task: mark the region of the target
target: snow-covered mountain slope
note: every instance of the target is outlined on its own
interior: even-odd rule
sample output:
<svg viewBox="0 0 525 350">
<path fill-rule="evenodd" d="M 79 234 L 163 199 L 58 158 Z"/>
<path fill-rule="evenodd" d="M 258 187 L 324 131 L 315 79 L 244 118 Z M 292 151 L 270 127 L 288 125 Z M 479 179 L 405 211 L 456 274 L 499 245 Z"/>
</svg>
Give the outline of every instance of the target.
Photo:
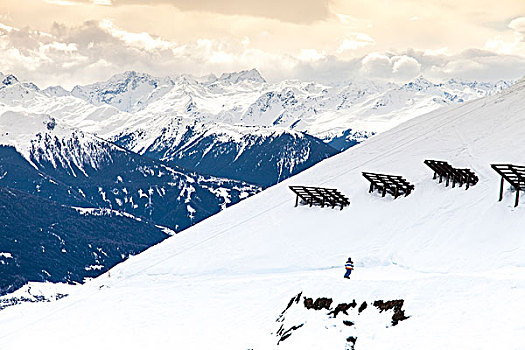
<svg viewBox="0 0 525 350">
<path fill-rule="evenodd" d="M 9 146 L 0 148 L 0 156 L 3 161 L 0 165 L 2 176 L 0 185 L 17 188 L 26 192 L 52 199 L 59 203 L 71 205 L 100 207 L 123 210 L 134 215 L 146 217 L 157 223 L 179 231 L 258 191 L 259 187 L 237 181 L 197 174 L 167 166 L 148 158 L 140 156 L 92 135 L 69 127 L 49 116 L 7 111 L 0 115 L 0 145 Z M 69 194 L 63 197 L 64 191 L 57 189 L 66 187 Z"/>
<path fill-rule="evenodd" d="M 7 111 L 15 111 L 24 113 L 41 114 L 49 114 L 60 120 L 68 120 L 68 125 L 76 127 L 88 132 L 90 131 L 89 127 L 102 124 L 108 119 L 120 113 L 120 110 L 107 104 L 100 106 L 96 106 L 81 99 L 71 96 L 71 93 L 59 86 L 50 87 L 42 91 L 32 83 L 19 82 L 16 77 L 9 75 L 4 78 L 0 83 L 0 112 Z"/>
<path fill-rule="evenodd" d="M 181 167 L 206 174 L 244 181 L 266 187 L 272 185 L 300 172 L 316 163 L 337 153 L 335 149 L 314 137 L 298 132 L 272 128 L 234 126 L 218 123 L 202 123 L 186 118 L 171 118 L 162 125 L 162 130 L 139 130 L 129 133 L 124 132 L 113 139 L 116 144 L 146 156 L 175 164 Z"/>
<path fill-rule="evenodd" d="M 149 75 L 132 71 L 130 71 L 116 75 L 106 82 L 96 83 L 85 86 L 75 86 L 71 92 L 71 95 L 82 99 L 96 105 L 107 104 L 126 112 L 130 112 L 142 109 L 150 100 L 160 98 L 174 86 L 173 80 L 169 78 L 156 78 Z"/>
<path fill-rule="evenodd" d="M 369 140 L 208 219 L 113 268 L 111 274 L 99 277 L 57 302 L 9 307 L 0 313 L 1 349 L 17 349 L 43 345 L 55 349 L 68 349 L 73 342 L 79 349 L 90 349 L 101 344 L 136 349 L 147 347 L 197 349 L 344 349 L 354 337 L 356 349 L 519 349 L 525 342 L 522 301 L 525 297 L 525 202 L 514 209 L 512 192 L 507 186 L 503 202 L 498 202 L 499 177 L 490 167 L 491 162 L 525 164 L 525 85 L 523 81 L 498 95 L 439 110 L 411 120 Z M 337 188 L 350 197 L 351 205 L 343 210 L 304 206 L 294 207 L 294 196 L 287 186 L 294 184 Z M 446 187 L 432 179 L 432 171 L 423 164 L 424 159 L 440 159 L 475 171 L 481 180 L 470 189 Z M 407 197 L 395 199 L 368 193 L 368 183 L 361 175 L 362 170 L 404 175 L 415 187 L 415 191 Z M 305 298 L 333 298 L 335 303 L 368 301 L 368 308 L 331 318 L 324 302 L 309 310 Z M 407 319 L 394 326 L 389 325 L 390 314 L 379 314 L 372 301 L 402 300 Z M 356 266 L 351 280 L 342 279 L 347 256 L 353 256 Z M 291 335 L 282 342 L 281 325 Z M 289 302 L 301 292 L 299 302 Z"/>
<path fill-rule="evenodd" d="M 11 74 L 7 75 L 0 73 L 0 102 L 8 101 L 14 104 L 18 104 L 25 100 L 28 100 L 32 98 L 37 94 L 41 92 L 38 87 L 32 83 L 20 82 L 15 76 Z"/>
<path fill-rule="evenodd" d="M 0 144 L 15 147 L 29 162 L 33 162 L 41 166 L 45 163 L 50 163 L 55 168 L 63 168 L 69 175 L 77 177 L 81 173 L 86 174 L 87 167 L 96 170 L 104 162 L 108 160 L 110 152 L 119 148 L 78 130 L 72 129 L 59 122 L 54 118 L 48 115 L 30 114 L 11 111 L 6 111 L 0 115 Z"/>
<path fill-rule="evenodd" d="M 118 219 L 101 224 L 94 223 L 74 215 L 71 206 L 78 207 L 99 208 L 106 217 L 115 211 L 138 217 L 139 220 L 169 227 L 178 232 L 259 191 L 260 187 L 233 180 L 198 174 L 175 168 L 136 154 L 89 134 L 72 128 L 48 115 L 31 114 L 7 110 L 0 114 L 0 188 L 23 191 L 19 195 L 7 198 L 18 213 L 13 216 L 3 215 L 5 220 L 4 231 L 0 230 L 0 240 L 5 240 L 4 248 L 23 241 L 22 245 L 15 245 L 10 252 L 14 257 L 12 268 L 1 273 L 4 279 L 0 280 L 0 294 L 29 281 L 42 280 L 72 282 L 81 282 L 85 276 L 95 276 L 132 254 L 136 253 L 158 242 L 167 236 L 161 232 L 146 233 L 145 229 L 128 230 L 124 224 L 119 236 Z M 102 259 L 96 264 L 100 268 L 93 270 L 84 270 L 93 254 L 90 246 L 100 240 L 104 241 L 100 248 L 108 252 L 108 259 Z M 61 234 L 56 233 L 63 220 L 85 228 L 89 233 L 66 225 Z M 26 209 L 29 205 L 23 201 L 39 202 L 40 211 L 31 216 L 32 210 Z M 51 254 L 52 247 L 61 249 L 57 255 Z M 36 248 L 29 254 L 27 247 Z M 111 232 L 104 226 L 113 227 Z"/>
</svg>

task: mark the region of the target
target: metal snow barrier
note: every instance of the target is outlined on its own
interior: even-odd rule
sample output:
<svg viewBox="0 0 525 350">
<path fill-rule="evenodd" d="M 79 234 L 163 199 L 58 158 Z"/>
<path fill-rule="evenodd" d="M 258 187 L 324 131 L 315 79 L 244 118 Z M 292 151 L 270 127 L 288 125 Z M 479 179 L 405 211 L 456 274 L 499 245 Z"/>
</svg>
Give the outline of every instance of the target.
<svg viewBox="0 0 525 350">
<path fill-rule="evenodd" d="M 509 164 L 491 164 L 491 167 L 501 176 L 500 193 L 499 201 L 502 201 L 503 197 L 503 191 L 504 181 L 506 180 L 512 185 L 516 192 L 515 203 L 515 207 L 517 207 L 519 203 L 519 191 L 525 191 L 525 166 L 521 166 Z"/>
<path fill-rule="evenodd" d="M 443 177 L 446 181 L 446 186 L 448 186 L 451 181 L 454 188 L 457 182 L 460 188 L 464 183 L 466 185 L 466 189 L 473 185 L 477 184 L 479 179 L 474 172 L 467 168 L 455 168 L 451 166 L 451 165 L 444 161 L 430 160 L 425 160 L 424 163 L 434 171 L 434 175 L 433 179 L 436 179 L 439 175 L 439 183 L 443 182 Z"/>
<path fill-rule="evenodd" d="M 322 188 L 318 187 L 298 186 L 288 186 L 296 195 L 296 201 L 295 206 L 297 207 L 299 203 L 299 198 L 303 201 L 301 202 L 310 206 L 315 205 L 320 205 L 322 208 L 326 205 L 334 208 L 339 205 L 341 210 L 346 206 L 350 206 L 350 200 L 342 194 L 336 189 Z"/>
<path fill-rule="evenodd" d="M 392 175 L 381 174 L 366 172 L 362 172 L 363 176 L 370 182 L 370 186 L 369 193 L 372 193 L 375 189 L 382 194 L 382 198 L 388 193 L 396 198 L 401 195 L 407 196 L 415 189 L 414 185 L 410 184 L 407 180 L 400 176 Z"/>
</svg>

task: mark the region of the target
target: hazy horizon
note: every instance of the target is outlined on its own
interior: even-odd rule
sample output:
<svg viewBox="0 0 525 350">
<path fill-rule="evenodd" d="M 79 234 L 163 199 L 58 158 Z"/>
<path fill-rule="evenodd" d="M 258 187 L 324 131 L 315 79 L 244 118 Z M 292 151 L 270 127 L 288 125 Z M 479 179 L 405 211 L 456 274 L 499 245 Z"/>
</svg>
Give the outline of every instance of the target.
<svg viewBox="0 0 525 350">
<path fill-rule="evenodd" d="M 4 0 L 0 6 L 0 72 L 13 74 L 23 80 L 35 82 L 38 86 L 85 84 L 108 79 L 111 75 L 132 70 L 159 76 L 183 74 L 201 75 L 256 69 L 270 82 L 288 79 L 310 80 L 329 82 L 356 79 L 379 79 L 389 81 L 404 82 L 421 75 L 432 81 L 442 81 L 452 78 L 483 81 L 514 80 L 525 76 L 525 2 L 516 0 L 504 0 L 496 2 L 485 0 L 473 1 L 430 0 L 423 3 L 412 0 L 353 0 L 293 0 L 283 3 L 273 0 L 262 3 L 254 0 L 198 1 L 166 0 Z"/>
</svg>

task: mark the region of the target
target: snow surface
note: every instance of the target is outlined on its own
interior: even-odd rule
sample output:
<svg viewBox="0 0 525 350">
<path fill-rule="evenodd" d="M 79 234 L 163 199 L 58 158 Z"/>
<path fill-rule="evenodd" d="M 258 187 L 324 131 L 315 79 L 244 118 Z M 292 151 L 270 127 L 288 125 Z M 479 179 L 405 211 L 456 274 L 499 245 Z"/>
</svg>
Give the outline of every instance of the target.
<svg viewBox="0 0 525 350">
<path fill-rule="evenodd" d="M 513 207 L 514 195 L 507 186 L 503 202 L 498 202 L 499 177 L 490 167 L 491 162 L 525 164 L 525 80 L 498 95 L 439 110 L 411 120 L 364 143 L 329 159 L 172 237 L 119 265 L 100 277 L 68 291 L 69 297 L 50 303 L 16 305 L 0 311 L 0 348 L 9 350 L 35 347 L 53 349 L 127 348 L 134 349 L 344 349 L 349 330 L 318 310 L 293 316 L 306 323 L 277 347 L 277 318 L 292 297 L 300 292 L 309 297 L 332 297 L 336 302 L 405 299 L 404 309 L 410 318 L 393 327 L 386 327 L 383 319 L 374 321 L 378 313 L 371 306 L 355 319 L 356 349 L 522 349 L 525 342 L 525 214 L 525 198 L 517 209 Z M 302 206 L 294 208 L 294 196 L 287 186 L 292 184 L 335 187 L 350 197 L 351 206 L 342 210 Z M 469 189 L 447 187 L 432 179 L 432 171 L 423 164 L 424 159 L 447 160 L 454 166 L 472 168 L 480 178 L 479 183 Z M 360 171 L 374 171 L 402 175 L 416 186 L 411 196 L 394 199 L 368 193 L 368 185 Z M 343 279 L 345 260 L 352 255 L 356 268 L 350 281 Z"/>
</svg>

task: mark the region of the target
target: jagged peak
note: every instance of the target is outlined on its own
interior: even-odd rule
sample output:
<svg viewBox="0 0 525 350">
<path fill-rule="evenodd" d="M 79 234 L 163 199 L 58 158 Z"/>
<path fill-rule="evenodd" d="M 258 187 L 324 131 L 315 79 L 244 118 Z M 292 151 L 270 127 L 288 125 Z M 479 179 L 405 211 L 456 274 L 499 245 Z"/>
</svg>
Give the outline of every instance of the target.
<svg viewBox="0 0 525 350">
<path fill-rule="evenodd" d="M 50 86 L 43 90 L 43 93 L 47 95 L 47 96 L 51 96 L 60 97 L 67 96 L 71 95 L 71 93 L 60 85 L 56 85 L 58 86 Z"/>
<path fill-rule="evenodd" d="M 262 83 L 266 83 L 266 80 L 262 76 L 257 69 L 254 68 L 250 70 L 243 70 L 239 72 L 224 73 L 220 76 L 218 80 L 223 81 L 227 81 L 236 84 L 242 81 L 252 81 Z"/>
<path fill-rule="evenodd" d="M 402 88 L 408 88 L 410 89 L 415 87 L 416 86 L 424 88 L 427 88 L 432 87 L 437 85 L 427 79 L 422 75 L 419 75 L 418 77 L 411 81 L 403 85 Z"/>
<path fill-rule="evenodd" d="M 119 73 L 112 76 L 108 81 L 109 82 L 126 80 L 130 79 L 139 79 L 144 78 L 149 80 L 153 80 L 157 79 L 149 74 L 135 71 L 131 70 L 129 70 L 122 73 Z"/>
<path fill-rule="evenodd" d="M 153 76 L 147 73 L 139 72 L 131 70 L 112 75 L 109 79 L 105 81 L 101 81 L 86 85 L 81 86 L 77 84 L 72 90 L 80 90 L 86 88 L 91 89 L 89 88 L 97 87 L 106 86 L 114 84 L 120 84 L 124 83 L 128 84 L 142 80 L 146 82 L 172 82 L 172 79 L 168 77 L 162 78 Z"/>
<path fill-rule="evenodd" d="M 1 83 L 4 85 L 13 85 L 20 82 L 19 81 L 18 78 L 12 74 L 9 74 L 2 76 L 2 80 Z"/>
<path fill-rule="evenodd" d="M 5 87 L 16 87 L 23 90 L 28 91 L 40 91 L 40 88 L 35 84 L 31 82 L 21 82 L 15 75 L 11 74 L 6 74 L 0 73 L 0 87 L 4 88 Z"/>
</svg>

